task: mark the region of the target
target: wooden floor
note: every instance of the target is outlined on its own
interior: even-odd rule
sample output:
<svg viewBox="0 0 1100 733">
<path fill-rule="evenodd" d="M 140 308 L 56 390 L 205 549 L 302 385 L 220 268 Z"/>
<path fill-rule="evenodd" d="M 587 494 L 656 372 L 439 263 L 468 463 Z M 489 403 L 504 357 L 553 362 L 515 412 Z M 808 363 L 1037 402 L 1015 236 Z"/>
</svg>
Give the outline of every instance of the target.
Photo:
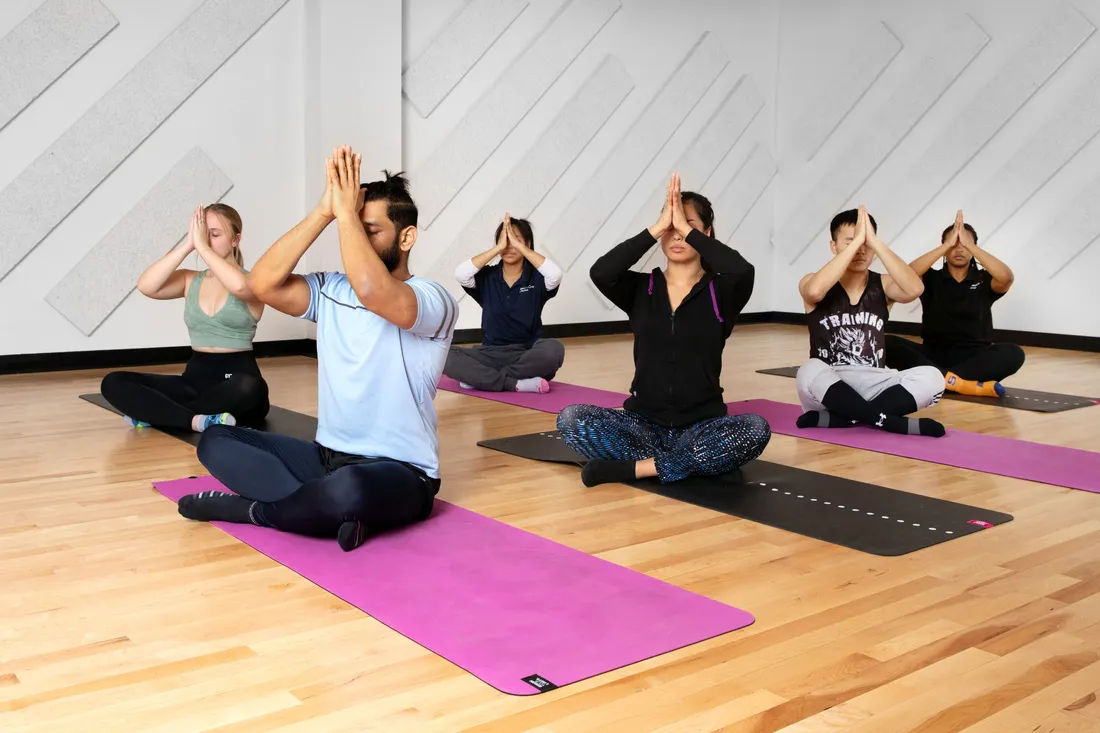
<svg viewBox="0 0 1100 733">
<path fill-rule="evenodd" d="M 966 731 L 999 733 L 1100 730 L 1100 496 L 775 435 L 762 458 L 1012 513 L 1015 522 L 895 559 L 871 556 L 616 485 L 584 490 L 573 467 L 527 462 L 475 447 L 477 440 L 552 428 L 554 416 L 444 392 L 437 397 L 444 477 L 440 498 L 754 613 L 757 623 L 741 631 L 530 699 L 503 695 L 213 527 L 183 520 L 149 483 L 202 472 L 192 447 L 154 431 L 133 431 L 114 415 L 76 399 L 97 387 L 102 371 L 0 377 L 0 731 L 568 731 Z M 748 325 L 737 329 L 726 350 L 724 381 L 728 400 L 758 397 L 795 402 L 793 380 L 755 374 L 755 369 L 799 363 L 807 351 L 804 328 Z M 1100 451 L 1100 406 L 1047 415 L 946 401 L 929 411 L 950 427 Z M 1100 391 L 1100 355 L 1029 349 L 1027 365 L 1010 385 L 1086 395 Z M 626 392 L 632 373 L 628 338 L 570 341 L 561 380 Z M 316 361 L 286 357 L 263 363 L 276 405 L 316 414 Z"/>
</svg>

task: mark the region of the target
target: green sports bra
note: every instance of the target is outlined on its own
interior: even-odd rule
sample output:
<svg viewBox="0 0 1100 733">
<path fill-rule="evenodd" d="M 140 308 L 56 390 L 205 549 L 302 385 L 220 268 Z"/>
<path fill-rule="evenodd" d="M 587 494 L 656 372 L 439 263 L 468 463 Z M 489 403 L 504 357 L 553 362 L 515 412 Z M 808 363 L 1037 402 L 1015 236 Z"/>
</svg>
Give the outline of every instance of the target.
<svg viewBox="0 0 1100 733">
<path fill-rule="evenodd" d="M 230 293 L 221 309 L 212 316 L 207 315 L 199 305 L 199 292 L 207 270 L 200 272 L 194 277 L 186 295 L 184 315 L 185 323 L 189 331 L 192 347 L 222 348 L 244 350 L 251 349 L 257 326 L 257 320 L 253 315 L 245 302 Z"/>
</svg>

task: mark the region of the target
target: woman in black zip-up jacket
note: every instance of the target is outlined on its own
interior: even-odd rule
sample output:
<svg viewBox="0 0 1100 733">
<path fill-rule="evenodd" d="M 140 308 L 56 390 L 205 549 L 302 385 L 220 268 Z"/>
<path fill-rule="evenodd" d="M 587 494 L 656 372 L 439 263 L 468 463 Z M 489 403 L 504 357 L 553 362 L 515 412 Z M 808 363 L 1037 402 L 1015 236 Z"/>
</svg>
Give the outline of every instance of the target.
<svg viewBox="0 0 1100 733">
<path fill-rule="evenodd" d="M 659 223 L 614 248 L 594 263 L 589 275 L 601 293 L 628 314 L 634 338 L 635 376 L 623 411 L 573 404 L 560 412 L 556 423 L 565 443 L 589 460 L 581 476 L 586 486 L 657 476 L 663 484 L 694 475 L 715 475 L 730 472 L 761 455 L 772 435 L 766 419 L 756 415 L 728 416 L 720 384 L 723 348 L 754 288 L 754 267 L 737 252 L 713 238 L 713 213 L 709 200 L 694 192 L 680 193 L 679 174 L 673 174 Z M 647 274 L 629 270 L 659 240 L 669 263 L 665 272 L 658 268 Z"/>
</svg>

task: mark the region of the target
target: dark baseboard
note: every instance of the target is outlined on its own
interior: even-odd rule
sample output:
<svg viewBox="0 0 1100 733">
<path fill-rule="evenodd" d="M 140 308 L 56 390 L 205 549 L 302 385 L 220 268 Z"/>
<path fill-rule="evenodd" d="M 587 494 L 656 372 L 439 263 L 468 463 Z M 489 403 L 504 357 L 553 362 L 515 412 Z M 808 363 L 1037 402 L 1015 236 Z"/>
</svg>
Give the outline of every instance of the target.
<svg viewBox="0 0 1100 733">
<path fill-rule="evenodd" d="M 192 351 L 188 346 L 173 347 L 12 355 L 0 356 L 0 374 L 10 374 L 93 369 L 110 369 L 184 363 Z M 1100 353 L 1100 337 L 1080 336 L 994 329 L 994 340 L 1025 346 Z M 625 320 L 546 325 L 543 334 L 548 338 L 571 338 L 629 334 L 629 322 Z M 316 357 L 316 342 L 311 339 L 257 342 L 254 347 L 257 358 L 289 356 Z M 738 325 L 765 324 L 806 325 L 805 313 L 776 312 L 743 313 L 738 319 Z M 885 328 L 889 334 L 919 336 L 921 324 L 890 321 Z M 454 344 L 480 343 L 482 336 L 481 329 L 463 329 L 455 331 Z"/>
<path fill-rule="evenodd" d="M 0 356 L 0 374 L 7 374 L 98 369 L 108 369 L 185 363 L 193 352 L 189 346 L 151 348 L 10 355 Z M 256 342 L 253 347 L 257 358 L 288 356 L 316 356 L 316 342 L 311 339 Z"/>
</svg>

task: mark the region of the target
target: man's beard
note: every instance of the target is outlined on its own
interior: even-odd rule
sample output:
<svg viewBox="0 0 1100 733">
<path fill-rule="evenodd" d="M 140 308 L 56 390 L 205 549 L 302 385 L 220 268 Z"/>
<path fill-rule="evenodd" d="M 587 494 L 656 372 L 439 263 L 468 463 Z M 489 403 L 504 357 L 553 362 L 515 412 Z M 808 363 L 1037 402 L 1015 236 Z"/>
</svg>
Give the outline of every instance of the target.
<svg viewBox="0 0 1100 733">
<path fill-rule="evenodd" d="M 391 273 L 400 265 L 401 259 L 401 252 L 395 237 L 393 244 L 387 249 L 378 253 L 381 260 Z"/>
</svg>

